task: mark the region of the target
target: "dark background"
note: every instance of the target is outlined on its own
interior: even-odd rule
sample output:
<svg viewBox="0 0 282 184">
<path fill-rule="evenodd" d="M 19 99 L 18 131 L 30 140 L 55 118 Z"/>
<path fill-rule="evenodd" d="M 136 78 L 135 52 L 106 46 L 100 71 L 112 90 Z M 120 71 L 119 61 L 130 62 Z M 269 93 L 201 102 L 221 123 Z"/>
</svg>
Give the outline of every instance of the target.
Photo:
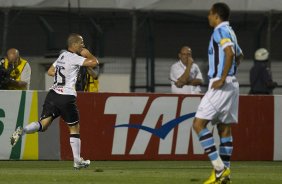
<svg viewBox="0 0 282 184">
<path fill-rule="evenodd" d="M 4 51 L 8 48 L 14 47 L 20 50 L 22 56 L 51 56 L 59 50 L 65 47 L 65 41 L 69 33 L 79 33 L 84 37 L 87 47 L 91 50 L 99 57 L 106 57 L 110 56 L 121 57 L 130 57 L 132 52 L 132 11 L 107 11 L 84 9 L 77 10 L 75 9 L 69 11 L 55 10 L 10 9 L 9 13 L 7 33 L 6 46 L 2 44 L 2 57 Z M 207 49 L 209 40 L 212 30 L 208 25 L 207 16 L 207 12 L 164 12 L 142 11 L 136 11 L 137 21 L 136 53 L 138 57 L 145 57 L 150 53 L 157 57 L 164 58 L 177 55 L 178 50 L 181 45 L 188 45 L 192 48 L 194 57 L 201 58 L 207 58 Z M 271 38 L 267 41 L 268 16 L 268 12 L 253 12 L 249 13 L 241 12 L 232 12 L 230 23 L 237 35 L 238 41 L 242 48 L 247 59 L 252 59 L 254 51 L 260 47 L 268 47 L 267 42 L 270 40 L 271 58 L 277 60 L 282 60 L 280 44 L 282 35 L 281 16 L 279 13 L 273 13 L 271 23 Z M 4 9 L 0 14 L 0 43 L 3 43 L 4 19 Z"/>
</svg>

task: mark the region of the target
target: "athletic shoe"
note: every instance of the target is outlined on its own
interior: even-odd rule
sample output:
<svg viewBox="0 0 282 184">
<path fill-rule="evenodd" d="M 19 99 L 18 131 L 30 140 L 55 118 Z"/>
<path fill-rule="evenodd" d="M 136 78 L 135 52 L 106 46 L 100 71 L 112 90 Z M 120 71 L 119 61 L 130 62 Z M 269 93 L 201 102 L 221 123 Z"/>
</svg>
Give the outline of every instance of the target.
<svg viewBox="0 0 282 184">
<path fill-rule="evenodd" d="M 78 170 L 82 168 L 87 168 L 90 164 L 90 160 L 84 160 L 82 157 L 79 162 L 74 162 L 74 167 L 73 165 L 74 169 Z"/>
<path fill-rule="evenodd" d="M 22 127 L 18 127 L 15 132 L 14 132 L 10 138 L 12 147 L 14 147 L 18 141 L 21 136 L 23 132 L 23 131 Z"/>
<path fill-rule="evenodd" d="M 230 179 L 230 172 L 231 172 L 229 168 L 225 168 L 221 171 L 215 171 L 213 168 L 211 175 L 208 180 L 205 181 L 204 184 L 227 184 L 231 182 Z"/>
<path fill-rule="evenodd" d="M 227 180 L 230 180 L 230 174 L 231 172 L 229 168 L 223 168 L 225 169 L 219 172 L 217 170 L 215 173 L 216 177 L 216 181 L 219 181 L 217 182 L 221 184 L 225 184 L 229 181 Z"/>
<path fill-rule="evenodd" d="M 221 182 L 221 184 L 231 184 L 232 182 L 230 178 L 231 177 L 227 177 L 224 181 Z"/>
<path fill-rule="evenodd" d="M 215 170 L 213 169 L 210 176 L 203 184 L 215 184 L 216 180 Z"/>
</svg>

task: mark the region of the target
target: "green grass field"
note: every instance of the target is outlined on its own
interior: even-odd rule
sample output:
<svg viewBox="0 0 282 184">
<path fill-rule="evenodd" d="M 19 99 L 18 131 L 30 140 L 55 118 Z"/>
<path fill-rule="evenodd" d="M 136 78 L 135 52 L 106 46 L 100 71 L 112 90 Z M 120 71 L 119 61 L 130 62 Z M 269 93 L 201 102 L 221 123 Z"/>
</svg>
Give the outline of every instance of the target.
<svg viewBox="0 0 282 184">
<path fill-rule="evenodd" d="M 80 170 L 80 171 L 73 170 L 71 161 L 0 161 L 0 183 L 7 184 L 49 184 L 53 183 L 68 184 L 141 184 L 191 184 L 201 183 L 208 177 L 211 171 L 211 167 L 209 161 L 99 161 L 93 162 L 89 168 Z M 282 184 L 282 162 L 232 162 L 232 184 Z"/>
</svg>

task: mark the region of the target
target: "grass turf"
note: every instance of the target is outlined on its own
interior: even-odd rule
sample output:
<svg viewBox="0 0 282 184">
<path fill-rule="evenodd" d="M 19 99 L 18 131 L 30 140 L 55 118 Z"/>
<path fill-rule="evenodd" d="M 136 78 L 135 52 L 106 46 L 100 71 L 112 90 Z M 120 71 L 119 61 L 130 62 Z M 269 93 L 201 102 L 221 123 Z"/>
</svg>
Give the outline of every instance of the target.
<svg viewBox="0 0 282 184">
<path fill-rule="evenodd" d="M 49 184 L 53 183 L 68 184 L 81 184 L 79 183 L 88 184 L 157 184 L 192 184 L 201 183 L 207 178 L 208 178 L 211 171 L 210 163 L 206 161 L 99 161 L 93 162 L 89 168 L 77 171 L 72 168 L 72 161 L 0 161 L 0 184 Z M 232 166 L 231 170 L 232 174 L 232 184 L 273 184 L 282 183 L 282 162 L 232 162 Z"/>
</svg>

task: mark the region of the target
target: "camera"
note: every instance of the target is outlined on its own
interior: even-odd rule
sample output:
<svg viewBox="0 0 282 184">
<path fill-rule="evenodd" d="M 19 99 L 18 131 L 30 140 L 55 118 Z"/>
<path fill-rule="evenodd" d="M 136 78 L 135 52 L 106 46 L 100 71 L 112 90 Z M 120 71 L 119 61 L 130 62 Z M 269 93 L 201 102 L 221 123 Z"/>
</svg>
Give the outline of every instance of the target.
<svg viewBox="0 0 282 184">
<path fill-rule="evenodd" d="M 11 80 L 10 77 L 10 73 L 6 68 L 5 70 L 4 63 L 4 59 L 1 59 L 0 64 L 0 89 L 8 89 L 9 84 Z"/>
</svg>

